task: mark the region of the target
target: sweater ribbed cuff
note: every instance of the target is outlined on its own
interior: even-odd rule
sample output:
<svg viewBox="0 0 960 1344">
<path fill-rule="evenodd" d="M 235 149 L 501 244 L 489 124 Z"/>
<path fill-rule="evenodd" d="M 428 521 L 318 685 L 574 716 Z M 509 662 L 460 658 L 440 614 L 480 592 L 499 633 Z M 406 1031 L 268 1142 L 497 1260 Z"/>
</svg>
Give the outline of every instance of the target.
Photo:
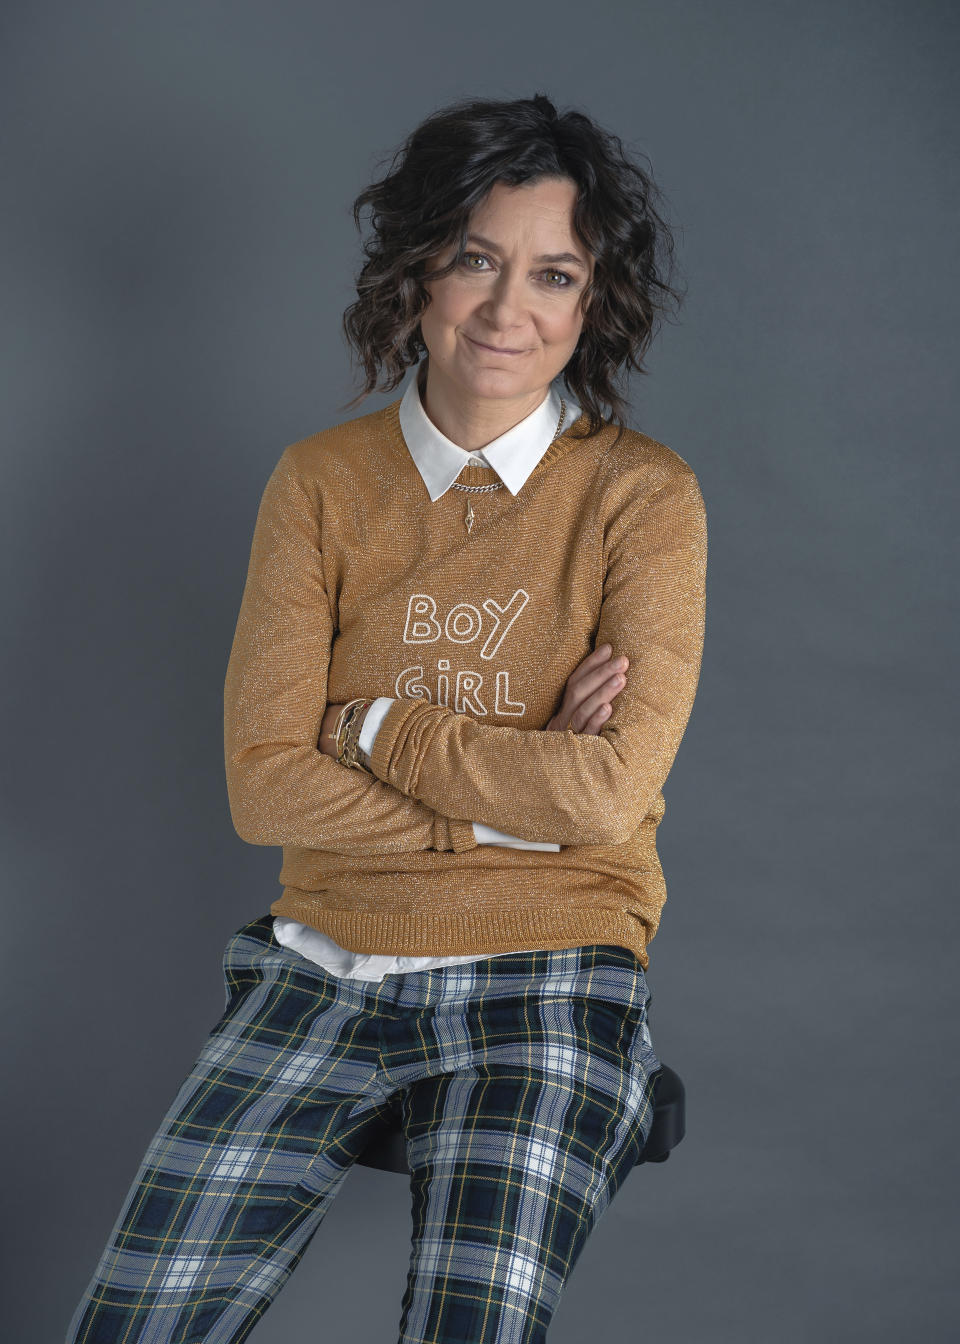
<svg viewBox="0 0 960 1344">
<path fill-rule="evenodd" d="M 446 847 L 454 852 L 463 852 L 477 847 L 478 843 L 472 822 L 454 818 L 447 819 L 448 843 Z"/>
<path fill-rule="evenodd" d="M 423 702 L 400 697 L 396 699 L 387 711 L 377 731 L 368 759 L 369 768 L 382 782 L 393 783 L 388 777 L 388 770 L 394 746 L 399 736 L 403 724 L 408 717 L 418 709 Z"/>
</svg>

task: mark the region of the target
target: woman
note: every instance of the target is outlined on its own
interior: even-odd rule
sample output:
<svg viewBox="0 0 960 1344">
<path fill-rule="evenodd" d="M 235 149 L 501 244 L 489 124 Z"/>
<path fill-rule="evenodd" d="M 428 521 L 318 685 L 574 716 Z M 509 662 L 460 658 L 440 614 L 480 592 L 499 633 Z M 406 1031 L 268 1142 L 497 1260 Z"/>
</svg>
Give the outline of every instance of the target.
<svg viewBox="0 0 960 1344">
<path fill-rule="evenodd" d="M 698 683 L 704 627 L 706 532 L 702 498 L 692 468 L 672 450 L 624 424 L 614 376 L 640 364 L 664 299 L 675 297 L 659 265 L 671 242 L 653 206 L 654 185 L 608 132 L 541 96 L 514 101 L 466 101 L 431 115 L 409 138 L 388 174 L 354 203 L 371 209 L 374 232 L 344 328 L 368 375 L 362 396 L 419 365 L 402 398 L 287 447 L 264 489 L 225 687 L 225 760 L 232 820 L 246 842 L 283 846 L 282 895 L 228 940 L 223 963 L 227 1002 L 147 1151 L 71 1329 L 71 1342 L 244 1340 L 287 1279 L 392 1098 L 401 1104 L 412 1177 L 414 1244 L 400 1324 L 400 1344 L 541 1342 L 584 1241 L 637 1159 L 649 1132 L 658 1062 L 648 1032 L 647 950 L 666 896 L 654 838 L 665 804 L 661 791 L 688 721 Z"/>
</svg>

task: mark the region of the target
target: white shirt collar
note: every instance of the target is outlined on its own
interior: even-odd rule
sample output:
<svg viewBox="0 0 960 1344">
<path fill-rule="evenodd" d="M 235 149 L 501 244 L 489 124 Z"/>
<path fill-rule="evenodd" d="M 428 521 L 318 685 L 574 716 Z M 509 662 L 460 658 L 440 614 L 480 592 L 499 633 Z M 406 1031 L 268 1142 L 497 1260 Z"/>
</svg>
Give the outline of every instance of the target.
<svg viewBox="0 0 960 1344">
<path fill-rule="evenodd" d="M 560 393 L 553 383 L 539 407 L 505 433 L 478 450 L 471 452 L 458 446 L 440 432 L 424 411 L 419 392 L 418 379 L 420 371 L 417 367 L 400 402 L 399 417 L 404 440 L 428 490 L 431 500 L 441 497 L 458 477 L 463 467 L 469 463 L 492 467 L 513 495 L 517 494 L 543 456 L 555 436 L 560 413 Z M 565 395 L 566 409 L 562 432 L 570 428 L 581 413 L 581 408 L 569 395 Z"/>
</svg>

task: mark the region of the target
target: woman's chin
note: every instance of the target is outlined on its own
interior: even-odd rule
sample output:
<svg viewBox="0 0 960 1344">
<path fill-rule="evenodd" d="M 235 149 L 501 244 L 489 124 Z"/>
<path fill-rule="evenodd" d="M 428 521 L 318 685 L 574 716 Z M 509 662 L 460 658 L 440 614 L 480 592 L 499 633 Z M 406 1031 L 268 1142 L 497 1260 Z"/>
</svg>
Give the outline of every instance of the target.
<svg viewBox="0 0 960 1344">
<path fill-rule="evenodd" d="M 517 368 L 489 366 L 482 366 L 467 361 L 458 363 L 458 379 L 465 392 L 480 396 L 515 396 L 534 391 L 539 384 L 535 378 L 531 378 L 531 370 L 529 364 L 522 368 L 518 361 Z"/>
</svg>

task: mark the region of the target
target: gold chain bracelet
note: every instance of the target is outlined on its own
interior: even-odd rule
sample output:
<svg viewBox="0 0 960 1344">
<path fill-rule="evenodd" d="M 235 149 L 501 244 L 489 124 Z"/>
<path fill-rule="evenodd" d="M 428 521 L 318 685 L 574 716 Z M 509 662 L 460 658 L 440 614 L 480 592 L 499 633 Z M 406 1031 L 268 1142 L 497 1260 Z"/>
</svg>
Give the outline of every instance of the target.
<svg viewBox="0 0 960 1344">
<path fill-rule="evenodd" d="M 372 705 L 373 700 L 360 697 L 352 700 L 342 707 L 334 729 L 328 736 L 337 742 L 337 761 L 342 765 L 363 770 L 370 775 L 374 773 L 364 764 L 365 756 L 359 746 L 359 737 L 364 708 Z"/>
</svg>

